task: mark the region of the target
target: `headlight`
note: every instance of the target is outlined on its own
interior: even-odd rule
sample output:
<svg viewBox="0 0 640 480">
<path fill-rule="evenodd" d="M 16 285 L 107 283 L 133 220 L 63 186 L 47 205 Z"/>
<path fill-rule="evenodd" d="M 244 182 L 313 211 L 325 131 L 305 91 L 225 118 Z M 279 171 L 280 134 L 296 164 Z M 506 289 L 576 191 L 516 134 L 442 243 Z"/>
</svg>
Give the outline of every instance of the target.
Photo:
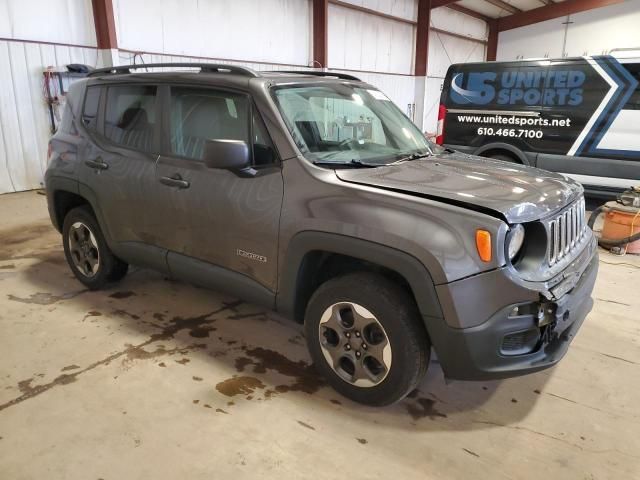
<svg viewBox="0 0 640 480">
<path fill-rule="evenodd" d="M 507 238 L 507 249 L 509 260 L 511 261 L 514 259 L 521 249 L 524 241 L 525 233 L 525 228 L 519 224 L 511 228 L 510 232 Z"/>
</svg>

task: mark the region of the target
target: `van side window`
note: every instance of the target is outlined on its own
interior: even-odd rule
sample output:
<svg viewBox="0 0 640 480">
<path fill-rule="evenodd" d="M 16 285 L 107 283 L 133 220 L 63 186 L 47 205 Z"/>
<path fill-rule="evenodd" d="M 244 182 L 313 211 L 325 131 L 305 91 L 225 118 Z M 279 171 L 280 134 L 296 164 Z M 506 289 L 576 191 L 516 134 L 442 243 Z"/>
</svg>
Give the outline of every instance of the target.
<svg viewBox="0 0 640 480">
<path fill-rule="evenodd" d="M 87 88 L 82 117 L 82 123 L 89 131 L 97 131 L 97 127 L 98 111 L 101 89 L 99 86 L 93 86 Z"/>
<path fill-rule="evenodd" d="M 253 163 L 255 166 L 268 165 L 274 163 L 276 160 L 275 150 L 274 148 L 263 121 L 258 112 L 254 110 L 252 117 L 252 133 L 253 155 Z"/>
<path fill-rule="evenodd" d="M 247 98 L 243 95 L 230 92 L 217 91 L 208 89 L 187 87 L 172 87 L 171 92 L 170 126 L 171 146 L 171 154 L 196 160 L 202 160 L 205 143 L 209 140 L 236 140 L 249 141 L 249 107 Z"/>
<path fill-rule="evenodd" d="M 142 151 L 153 151 L 153 135 L 156 119 L 155 102 L 156 86 L 119 85 L 108 87 L 107 96 L 104 135 L 113 142 L 126 147 Z"/>
</svg>

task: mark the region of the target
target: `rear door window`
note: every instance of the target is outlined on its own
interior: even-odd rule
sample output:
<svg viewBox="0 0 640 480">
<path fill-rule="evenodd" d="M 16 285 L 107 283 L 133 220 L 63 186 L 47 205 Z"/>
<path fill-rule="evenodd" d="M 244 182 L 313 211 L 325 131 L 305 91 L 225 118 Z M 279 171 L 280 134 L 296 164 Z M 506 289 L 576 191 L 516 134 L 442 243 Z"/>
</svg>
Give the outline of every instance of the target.
<svg viewBox="0 0 640 480">
<path fill-rule="evenodd" d="M 136 150 L 147 152 L 153 151 L 153 138 L 157 119 L 156 110 L 156 87 L 140 85 L 117 85 L 108 87 L 105 117 L 104 135 L 113 142 L 122 146 Z"/>
</svg>

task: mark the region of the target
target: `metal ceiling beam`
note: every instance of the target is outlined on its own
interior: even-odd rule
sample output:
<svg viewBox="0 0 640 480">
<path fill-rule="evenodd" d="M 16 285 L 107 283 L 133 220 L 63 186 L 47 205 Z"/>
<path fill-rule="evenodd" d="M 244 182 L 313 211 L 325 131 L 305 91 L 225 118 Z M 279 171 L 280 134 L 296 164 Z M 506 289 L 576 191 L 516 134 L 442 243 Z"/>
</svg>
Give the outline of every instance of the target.
<svg viewBox="0 0 640 480">
<path fill-rule="evenodd" d="M 560 3 L 556 3 L 498 19 L 498 31 L 504 31 L 529 25 L 589 10 L 615 4 L 623 3 L 624 0 L 567 0 Z"/>
<path fill-rule="evenodd" d="M 483 0 L 512 14 L 522 13 L 522 10 L 502 0 Z"/>
<path fill-rule="evenodd" d="M 456 2 L 460 0 L 431 0 L 431 9 L 447 6 Z"/>
<path fill-rule="evenodd" d="M 487 16 L 475 11 L 459 5 L 455 3 L 447 5 L 447 8 L 487 22 L 494 20 Z"/>
<path fill-rule="evenodd" d="M 485 40 L 461 34 L 446 30 L 440 29 L 435 27 L 431 27 L 429 31 L 435 32 L 439 34 L 457 38 L 468 41 L 484 45 L 488 45 L 488 40 Z"/>
<path fill-rule="evenodd" d="M 371 15 L 395 21 L 412 25 L 416 25 L 417 22 L 406 18 L 384 13 L 377 10 L 372 9 L 349 3 L 344 1 L 338 0 L 329 0 L 329 3 L 334 5 L 353 10 L 365 13 Z"/>
</svg>

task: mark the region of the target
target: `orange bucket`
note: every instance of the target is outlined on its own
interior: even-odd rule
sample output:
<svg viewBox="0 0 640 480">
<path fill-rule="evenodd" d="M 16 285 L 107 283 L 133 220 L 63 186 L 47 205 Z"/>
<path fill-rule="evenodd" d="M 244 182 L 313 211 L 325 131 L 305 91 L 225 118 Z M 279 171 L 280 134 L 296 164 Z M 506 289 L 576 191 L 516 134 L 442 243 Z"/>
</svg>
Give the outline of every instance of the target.
<svg viewBox="0 0 640 480">
<path fill-rule="evenodd" d="M 604 215 L 604 226 L 601 234 L 603 238 L 612 239 L 618 239 L 625 238 L 640 232 L 640 211 L 637 207 L 625 206 L 615 202 L 608 202 L 603 209 Z M 626 245 L 626 253 L 640 254 L 640 239 Z"/>
</svg>

